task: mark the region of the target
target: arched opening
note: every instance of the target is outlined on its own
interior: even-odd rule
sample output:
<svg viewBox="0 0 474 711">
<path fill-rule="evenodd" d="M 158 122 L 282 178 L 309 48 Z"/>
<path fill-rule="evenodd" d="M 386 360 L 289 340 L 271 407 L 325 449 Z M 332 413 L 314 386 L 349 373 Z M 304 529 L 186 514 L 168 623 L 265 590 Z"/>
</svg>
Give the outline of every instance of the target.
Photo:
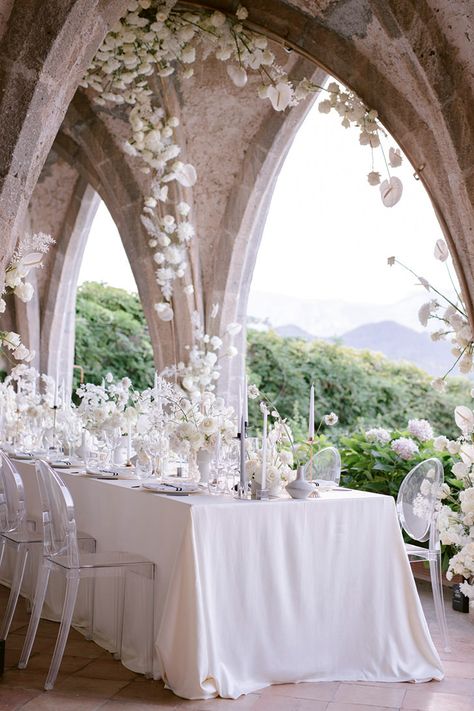
<svg viewBox="0 0 474 711">
<path fill-rule="evenodd" d="M 381 203 L 379 187 L 369 187 L 366 176 L 371 169 L 370 150 L 359 145 L 357 130 L 352 128 L 342 130 L 339 117 L 322 115 L 315 104 L 300 126 L 277 178 L 254 268 L 247 312 L 251 326 L 266 328 L 265 321 L 283 335 L 340 340 L 348 345 L 359 343 L 398 359 L 406 346 L 424 330 L 417 317 L 419 307 L 430 298 L 416 283 L 416 279 L 399 268 L 387 266 L 387 258 L 393 255 L 433 283 L 450 297 L 454 296 L 453 286 L 444 264 L 433 259 L 434 243 L 444 235 L 429 197 L 421 182 L 414 177 L 412 167 L 406 158 L 393 174 L 402 180 L 404 188 L 402 200 L 390 210 Z M 431 346 L 431 355 L 424 350 L 417 359 L 414 352 L 404 356 L 435 376 L 442 375 L 452 360 L 449 346 L 444 342 L 432 342 L 426 335 L 419 345 Z M 376 157 L 379 170 L 383 171 L 383 157 L 380 152 Z M 388 337 L 392 337 L 394 350 L 386 351 Z M 436 372 L 437 361 L 442 372 Z"/>
<path fill-rule="evenodd" d="M 84 251 L 78 282 L 75 334 L 75 384 L 79 384 L 81 375 L 85 382 L 100 383 L 108 371 L 116 378 L 130 377 L 136 389 L 142 390 L 153 382 L 153 350 L 145 317 L 133 272 L 117 228 L 104 202 L 100 202 L 96 215 L 93 221 Z"/>
</svg>

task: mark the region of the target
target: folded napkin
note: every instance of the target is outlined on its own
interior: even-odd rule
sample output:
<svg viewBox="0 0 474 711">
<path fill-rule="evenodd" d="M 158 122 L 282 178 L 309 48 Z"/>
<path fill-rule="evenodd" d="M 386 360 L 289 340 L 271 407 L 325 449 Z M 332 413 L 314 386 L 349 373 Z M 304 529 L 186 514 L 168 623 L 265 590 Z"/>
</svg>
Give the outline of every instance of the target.
<svg viewBox="0 0 474 711">
<path fill-rule="evenodd" d="M 84 463 L 80 460 L 74 459 L 74 460 L 66 458 L 65 459 L 47 460 L 52 468 L 66 468 L 73 467 L 75 468 L 83 466 Z"/>
<path fill-rule="evenodd" d="M 113 467 L 93 468 L 86 468 L 86 474 L 94 477 L 98 479 L 102 478 L 105 479 L 135 479 L 135 471 L 134 467 L 126 467 L 117 466 Z"/>
<path fill-rule="evenodd" d="M 172 482 L 147 481 L 149 482 L 142 482 L 142 486 L 143 488 L 155 491 L 159 493 L 171 493 L 175 492 L 192 493 L 199 491 L 199 488 L 195 482 L 185 481 L 176 482 L 170 483 Z"/>
<path fill-rule="evenodd" d="M 330 480 L 316 479 L 314 482 L 318 488 L 332 489 L 337 488 L 338 488 L 338 484 L 334 481 Z"/>
</svg>

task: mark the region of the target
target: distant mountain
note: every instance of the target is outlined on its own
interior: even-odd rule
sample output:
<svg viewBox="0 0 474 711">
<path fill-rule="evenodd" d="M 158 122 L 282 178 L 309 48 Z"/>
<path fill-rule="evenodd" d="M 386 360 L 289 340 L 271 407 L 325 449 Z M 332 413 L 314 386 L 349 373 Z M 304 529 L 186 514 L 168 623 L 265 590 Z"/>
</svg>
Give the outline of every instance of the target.
<svg viewBox="0 0 474 711">
<path fill-rule="evenodd" d="M 288 324 L 272 329 L 279 335 L 286 338 L 297 338 L 309 341 L 313 340 L 317 337 L 309 333 L 300 327 L 293 324 Z"/>
<path fill-rule="evenodd" d="M 383 322 L 366 324 L 345 333 L 338 339 L 345 345 L 360 349 L 366 349 L 381 352 L 389 358 L 398 361 L 404 360 L 415 364 L 432 375 L 441 376 L 453 365 L 454 360 L 449 343 L 445 341 L 433 342 L 427 332 L 419 333 L 393 321 L 381 321 Z"/>
<path fill-rule="evenodd" d="M 421 290 L 395 304 L 359 303 L 333 300 L 324 301 L 304 299 L 278 294 L 251 291 L 247 312 L 256 321 L 269 321 L 274 329 L 291 324 L 312 335 L 326 338 L 340 335 L 360 326 L 390 320 L 417 331 L 423 331 L 417 317 L 418 309 L 427 299 L 426 292 Z"/>
<path fill-rule="evenodd" d="M 419 333 L 394 321 L 381 321 L 383 322 L 365 324 L 349 331 L 333 339 L 325 338 L 318 338 L 325 341 L 337 340 L 341 344 L 358 349 L 365 349 L 382 353 L 391 360 L 400 361 L 407 361 L 416 365 L 430 374 L 436 376 L 441 376 L 452 366 L 454 359 L 448 342 L 433 342 L 427 332 Z M 293 324 L 287 324 L 274 329 L 280 336 L 299 338 L 309 341 L 319 339 Z"/>
</svg>

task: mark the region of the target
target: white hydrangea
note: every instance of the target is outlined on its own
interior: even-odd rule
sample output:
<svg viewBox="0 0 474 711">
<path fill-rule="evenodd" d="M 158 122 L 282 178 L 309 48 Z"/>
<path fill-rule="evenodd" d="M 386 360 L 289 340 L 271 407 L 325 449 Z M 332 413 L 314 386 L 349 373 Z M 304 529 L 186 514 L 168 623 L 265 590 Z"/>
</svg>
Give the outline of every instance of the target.
<svg viewBox="0 0 474 711">
<path fill-rule="evenodd" d="M 431 424 L 427 420 L 423 419 L 410 419 L 408 423 L 408 432 L 422 442 L 427 441 L 433 438 L 433 430 Z"/>
<path fill-rule="evenodd" d="M 397 453 L 402 459 L 407 460 L 412 459 L 415 454 L 419 453 L 418 446 L 412 438 L 401 437 L 391 442 L 391 449 Z"/>
<path fill-rule="evenodd" d="M 381 428 L 372 428 L 366 431 L 365 434 L 367 441 L 378 442 L 384 444 L 389 442 L 391 438 L 390 432 L 385 429 L 380 427 Z"/>
</svg>

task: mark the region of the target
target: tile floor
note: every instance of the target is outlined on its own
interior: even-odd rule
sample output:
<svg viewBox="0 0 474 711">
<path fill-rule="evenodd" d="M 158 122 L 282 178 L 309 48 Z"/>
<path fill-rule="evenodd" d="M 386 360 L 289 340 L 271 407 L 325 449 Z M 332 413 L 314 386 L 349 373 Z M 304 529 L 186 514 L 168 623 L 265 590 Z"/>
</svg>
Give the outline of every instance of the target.
<svg viewBox="0 0 474 711">
<path fill-rule="evenodd" d="M 447 602 L 447 609 L 453 652 L 441 655 L 445 662 L 446 677 L 443 681 L 423 684 L 323 683 L 273 686 L 235 700 L 184 701 L 165 690 L 160 682 L 148 680 L 129 671 L 107 653 L 92 642 L 88 642 L 76 631 L 71 631 L 57 684 L 52 692 L 42 690 L 58 626 L 48 621 L 41 622 L 32 657 L 26 670 L 17 670 L 16 665 L 26 629 L 27 616 L 24 605 L 20 602 L 7 643 L 6 666 L 4 675 L 0 679 L 0 711 L 116 711 L 139 711 L 173 709 L 198 711 L 227 709 L 262 711 L 407 711 L 474 711 L 474 614 L 455 613 Z M 425 583 L 419 583 L 420 592 L 428 619 L 432 625 L 434 642 L 438 643 L 430 587 Z M 6 589 L 0 586 L 0 609 L 5 605 Z"/>
</svg>

